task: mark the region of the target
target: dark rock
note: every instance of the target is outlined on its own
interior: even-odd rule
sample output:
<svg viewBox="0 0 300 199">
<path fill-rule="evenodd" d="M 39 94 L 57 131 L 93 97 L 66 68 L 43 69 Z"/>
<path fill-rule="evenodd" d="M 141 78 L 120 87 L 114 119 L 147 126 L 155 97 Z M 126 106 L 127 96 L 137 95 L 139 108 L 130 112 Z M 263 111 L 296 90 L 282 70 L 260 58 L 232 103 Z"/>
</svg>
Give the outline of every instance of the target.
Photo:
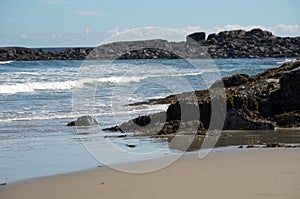
<svg viewBox="0 0 300 199">
<path fill-rule="evenodd" d="M 125 134 L 121 134 L 123 135 L 105 135 L 104 138 L 123 138 L 128 136 Z"/>
<path fill-rule="evenodd" d="M 88 126 L 97 125 L 98 123 L 95 119 L 90 116 L 84 116 L 80 117 L 76 120 L 68 123 L 67 126 Z"/>
<path fill-rule="evenodd" d="M 181 57 L 177 54 L 176 53 L 165 50 L 152 48 L 144 48 L 140 50 L 132 50 L 125 53 L 119 56 L 117 59 L 180 59 Z"/>
<path fill-rule="evenodd" d="M 271 37 L 273 36 L 271 32 L 267 31 L 264 31 L 258 28 L 254 28 L 256 29 L 253 29 L 247 32 L 245 32 L 245 35 L 256 36 L 261 38 L 264 37 Z"/>
<path fill-rule="evenodd" d="M 269 148 L 278 148 L 276 147 L 280 148 L 284 148 L 285 146 L 285 144 L 279 143 L 271 143 L 273 144 L 268 144 L 264 147 Z"/>
<path fill-rule="evenodd" d="M 7 182 L 2 182 L 4 183 L 0 183 L 0 186 L 4 186 L 7 185 Z"/>
<path fill-rule="evenodd" d="M 173 120 L 166 122 L 159 132 L 156 134 L 158 135 L 175 134 L 179 132 L 186 134 L 194 134 L 203 135 L 206 133 L 206 129 L 204 129 L 202 122 L 198 120 L 186 121 L 185 122 L 178 120 Z"/>
<path fill-rule="evenodd" d="M 115 127 L 111 127 L 102 129 L 104 131 L 118 132 L 123 132 L 124 134 L 124 131 L 118 126 L 113 126 Z"/>
<path fill-rule="evenodd" d="M 205 32 L 196 32 L 194 33 L 193 33 L 187 36 L 186 39 L 187 42 L 199 42 L 204 41 L 206 36 Z"/>
<path fill-rule="evenodd" d="M 253 120 L 245 114 L 243 114 L 243 112 L 233 109 L 229 109 L 227 112 L 223 130 L 266 130 L 273 129 L 275 128 L 273 123 L 271 121 L 265 120 Z"/>
<path fill-rule="evenodd" d="M 298 112 L 290 112 L 277 115 L 273 116 L 273 120 L 275 121 L 277 126 L 282 127 L 288 128 L 295 127 L 300 127 L 300 111 Z"/>
<path fill-rule="evenodd" d="M 150 124 L 151 120 L 150 116 L 140 116 L 137 118 L 133 119 L 133 122 L 138 125 L 142 127 L 147 125 Z"/>
<path fill-rule="evenodd" d="M 286 65 L 284 65 L 277 70 L 269 70 L 262 75 L 267 76 L 270 78 L 275 78 L 279 79 L 279 88 L 272 91 L 266 99 L 261 101 L 260 112 L 264 117 L 273 117 L 274 115 L 278 115 L 292 111 L 296 111 L 300 110 L 300 102 L 299 104 L 300 98 L 300 61 Z"/>
<path fill-rule="evenodd" d="M 253 81 L 253 80 L 249 75 L 245 74 L 236 74 L 230 77 L 227 77 L 222 79 L 224 86 L 227 87 L 237 86 L 247 83 L 251 81 Z"/>
<path fill-rule="evenodd" d="M 127 147 L 131 148 L 135 148 L 137 146 L 133 144 L 126 144 Z"/>
<path fill-rule="evenodd" d="M 166 121 L 177 120 L 188 121 L 195 120 L 199 120 L 199 106 L 196 102 L 196 104 L 188 102 L 181 102 L 177 101 L 175 104 L 172 104 L 168 107 L 167 112 L 167 117 Z"/>
<path fill-rule="evenodd" d="M 285 145 L 286 148 L 299 148 L 300 146 L 300 145 Z"/>
<path fill-rule="evenodd" d="M 281 112 L 287 112 L 295 110 L 300 110 L 300 62 L 297 62 L 297 64 L 293 64 L 298 66 L 298 68 L 293 70 L 292 71 L 287 73 L 281 78 L 280 79 L 279 84 L 280 82 L 280 88 L 279 92 L 281 100 L 281 104 L 280 102 L 281 108 Z"/>
</svg>

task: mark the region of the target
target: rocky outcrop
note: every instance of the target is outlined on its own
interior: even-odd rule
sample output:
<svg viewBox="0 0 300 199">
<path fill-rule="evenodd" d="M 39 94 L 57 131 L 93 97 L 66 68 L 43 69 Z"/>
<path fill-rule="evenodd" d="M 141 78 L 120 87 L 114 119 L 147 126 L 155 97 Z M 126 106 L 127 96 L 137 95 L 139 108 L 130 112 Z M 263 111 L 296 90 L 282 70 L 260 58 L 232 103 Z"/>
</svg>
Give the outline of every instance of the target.
<svg viewBox="0 0 300 199">
<path fill-rule="evenodd" d="M 219 57 L 226 58 L 243 58 L 266 57 L 299 57 L 299 53 L 300 37 L 275 37 L 272 33 L 268 31 L 264 31 L 260 29 L 253 29 L 249 31 L 240 30 L 228 31 L 223 31 L 216 34 L 210 34 L 207 39 L 206 43 L 204 45 L 208 47 L 209 52 L 213 58 Z"/>
<path fill-rule="evenodd" d="M 300 127 L 300 60 L 296 62 L 282 65 L 281 67 L 269 69 L 264 72 L 254 76 L 250 76 L 243 74 L 237 74 L 223 79 L 213 84 L 211 88 L 218 88 L 220 81 L 224 83 L 226 95 L 226 113 L 223 130 L 264 130 L 273 129 L 276 127 Z M 172 134 L 180 132 L 183 128 L 184 133 L 191 133 L 204 134 L 210 126 L 212 111 L 212 102 L 209 90 L 203 90 L 201 91 L 196 91 L 197 103 L 193 102 L 191 98 L 192 93 L 183 93 L 178 95 L 174 95 L 161 99 L 150 100 L 146 102 L 141 102 L 133 105 L 148 104 L 156 104 L 160 103 L 164 104 L 171 103 L 165 113 L 152 114 L 149 116 L 140 116 L 113 129 L 122 129 L 124 132 L 145 132 L 149 134 Z M 148 129 L 145 131 L 141 131 L 141 129 Z M 177 96 L 181 101 L 177 101 Z M 147 124 L 152 124 L 149 128 Z M 156 118 L 154 122 L 152 118 Z"/>
<path fill-rule="evenodd" d="M 67 125 L 68 126 L 89 126 L 98 125 L 98 124 L 97 120 L 96 120 L 90 116 L 81 116 L 83 117 L 79 117 L 77 120 L 69 122 Z"/>
<path fill-rule="evenodd" d="M 198 32 L 191 34 L 186 37 L 186 41 L 178 42 L 170 42 L 160 39 L 141 41 L 123 41 L 106 44 L 93 48 L 70 48 L 59 51 L 49 51 L 41 49 L 34 49 L 19 47 L 4 47 L 0 48 L 0 61 L 15 60 L 83 60 L 85 59 L 98 60 L 133 59 L 166 59 L 189 58 L 247 58 L 270 57 L 299 57 L 300 53 L 300 37 L 279 37 L 275 36 L 270 32 L 259 29 L 255 29 L 248 31 L 241 30 L 225 31 L 208 35 L 207 40 L 205 32 Z"/>
<path fill-rule="evenodd" d="M 92 48 L 70 48 L 60 51 L 49 51 L 41 49 L 33 49 L 21 47 L 0 47 L 0 61 L 15 60 L 19 61 L 44 60 L 82 60 L 86 58 L 89 54 L 91 52 Z"/>
</svg>

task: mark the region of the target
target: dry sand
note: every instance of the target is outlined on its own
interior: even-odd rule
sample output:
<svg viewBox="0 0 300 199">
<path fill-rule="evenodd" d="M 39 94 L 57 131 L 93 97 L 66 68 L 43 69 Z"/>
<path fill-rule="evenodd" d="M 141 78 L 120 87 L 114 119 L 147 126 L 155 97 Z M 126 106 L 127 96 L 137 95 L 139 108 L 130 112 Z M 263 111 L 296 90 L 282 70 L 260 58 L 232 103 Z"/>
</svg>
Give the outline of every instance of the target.
<svg viewBox="0 0 300 199">
<path fill-rule="evenodd" d="M 37 198 L 50 199 L 103 198 L 107 199 L 114 198 L 147 199 L 162 198 L 182 199 L 193 198 L 214 198 L 223 199 L 228 198 L 232 199 L 237 198 L 251 198 L 255 199 L 262 198 L 279 198 L 300 199 L 300 148 L 296 149 L 242 149 L 238 151 L 230 152 L 216 152 L 201 160 L 197 158 L 197 155 L 186 155 L 168 167 L 158 171 L 146 174 L 130 174 L 124 173 L 107 168 L 100 168 L 92 170 L 37 179 L 11 184 L 0 188 L 0 199 L 10 199 L 33 199 Z M 125 165 L 131 167 L 143 166 L 145 164 L 155 164 L 155 160 L 133 163 Z"/>
</svg>

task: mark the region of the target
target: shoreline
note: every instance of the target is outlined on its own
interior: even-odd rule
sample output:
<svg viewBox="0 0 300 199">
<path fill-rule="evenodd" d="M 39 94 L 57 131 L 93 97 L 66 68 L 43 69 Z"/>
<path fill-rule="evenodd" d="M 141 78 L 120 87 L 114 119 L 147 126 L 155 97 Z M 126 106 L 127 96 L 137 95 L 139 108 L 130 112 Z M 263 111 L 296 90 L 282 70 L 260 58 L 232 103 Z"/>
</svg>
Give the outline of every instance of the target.
<svg viewBox="0 0 300 199">
<path fill-rule="evenodd" d="M 123 197 L 137 198 L 170 197 L 174 198 L 203 196 L 205 198 L 213 198 L 222 196 L 226 198 L 255 198 L 259 197 L 272 198 L 299 198 L 300 192 L 298 188 L 300 184 L 300 162 L 299 155 L 300 149 L 241 149 L 228 152 L 222 151 L 211 153 L 203 159 L 199 159 L 196 153 L 192 153 L 186 154 L 172 164 L 158 171 L 145 174 L 130 174 L 121 172 L 105 167 L 98 168 L 82 171 L 21 181 L 6 185 L 0 187 L 0 198 L 80 198 L 84 197 L 95 198 L 116 198 Z M 136 167 L 156 163 L 161 160 L 159 159 L 130 163 L 124 163 L 123 166 Z"/>
<path fill-rule="evenodd" d="M 267 144 L 261 141 L 253 142 L 249 143 L 246 139 L 247 135 L 254 134 L 253 136 L 263 133 L 263 131 L 243 130 L 223 130 L 215 146 L 211 149 L 202 148 L 203 140 L 206 137 L 202 135 L 194 135 L 194 140 L 186 150 L 186 148 L 182 149 L 180 144 L 174 143 L 172 145 L 172 140 L 174 139 L 174 135 L 163 135 L 159 136 L 143 135 L 126 136 L 128 140 L 128 138 L 152 138 L 158 140 L 162 139 L 169 144 L 169 149 L 174 151 L 162 157 L 154 157 L 142 160 L 132 160 L 113 164 L 112 167 L 118 167 L 118 165 L 129 164 L 133 164 L 143 162 L 153 161 L 174 156 L 178 156 L 179 153 L 184 153 L 179 157 L 184 156 L 197 155 L 200 151 L 200 149 L 205 151 L 209 149 L 208 155 L 221 152 L 226 153 L 232 153 L 244 150 L 251 150 L 258 149 L 262 150 L 279 149 L 300 149 L 300 139 L 296 139 L 296 142 L 279 142 L 277 141 L 272 144 Z M 96 169 L 105 167 L 107 167 L 94 157 L 90 157 L 99 163 L 97 165 L 91 166 L 84 168 L 51 174 L 47 174 L 25 178 L 20 178 L 16 180 L 11 181 L 2 179 L 0 182 L 0 188 L 8 185 L 17 184 L 24 182 L 51 177 L 63 175 L 67 175 Z M 300 128 L 278 128 L 285 134 L 284 139 L 291 139 L 287 137 L 292 136 L 291 132 L 294 132 L 300 130 Z M 179 138 L 182 142 L 186 142 L 190 140 L 192 134 L 182 134 Z M 232 139 L 232 135 L 235 134 L 242 137 L 243 142 L 238 142 L 234 141 L 236 137 Z M 108 136 L 106 138 L 112 138 L 121 139 L 118 137 L 112 136 Z M 289 133 L 289 136 L 285 135 Z"/>
</svg>

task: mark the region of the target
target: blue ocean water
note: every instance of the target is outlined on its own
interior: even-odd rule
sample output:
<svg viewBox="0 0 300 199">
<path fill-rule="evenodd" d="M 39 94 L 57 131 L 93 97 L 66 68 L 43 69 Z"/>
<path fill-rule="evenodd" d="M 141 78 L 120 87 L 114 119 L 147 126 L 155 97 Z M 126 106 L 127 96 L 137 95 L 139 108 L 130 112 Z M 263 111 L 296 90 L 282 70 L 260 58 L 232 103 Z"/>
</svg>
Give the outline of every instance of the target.
<svg viewBox="0 0 300 199">
<path fill-rule="evenodd" d="M 282 59 L 266 58 L 262 59 L 225 59 L 203 60 L 126 60 L 104 61 L 24 61 L 0 62 L 0 181 L 11 182 L 31 178 L 75 171 L 95 167 L 103 164 L 94 158 L 91 150 L 86 148 L 86 143 L 95 142 L 95 138 L 103 137 L 109 133 L 102 132 L 102 128 L 113 126 L 137 116 L 166 110 L 167 105 L 144 105 L 130 108 L 127 104 L 154 98 L 164 97 L 172 94 L 208 88 L 213 82 L 221 77 L 229 76 L 238 73 L 243 73 L 251 75 L 261 72 L 268 68 L 279 66 Z M 110 142 L 119 149 L 133 153 L 148 154 L 158 149 L 162 155 L 177 153 L 177 151 L 170 149 L 167 142 L 143 137 L 139 138 L 110 138 Z M 67 123 L 83 115 L 92 115 L 99 121 L 100 126 L 78 131 L 76 128 L 66 126 Z M 120 157 L 111 157 L 115 163 L 135 161 L 134 157 L 120 155 Z M 110 151 L 103 144 L 103 153 L 110 155 Z M 126 147 L 127 144 L 133 144 L 138 147 L 132 148 Z M 148 158 L 152 156 L 144 156 Z"/>
</svg>

